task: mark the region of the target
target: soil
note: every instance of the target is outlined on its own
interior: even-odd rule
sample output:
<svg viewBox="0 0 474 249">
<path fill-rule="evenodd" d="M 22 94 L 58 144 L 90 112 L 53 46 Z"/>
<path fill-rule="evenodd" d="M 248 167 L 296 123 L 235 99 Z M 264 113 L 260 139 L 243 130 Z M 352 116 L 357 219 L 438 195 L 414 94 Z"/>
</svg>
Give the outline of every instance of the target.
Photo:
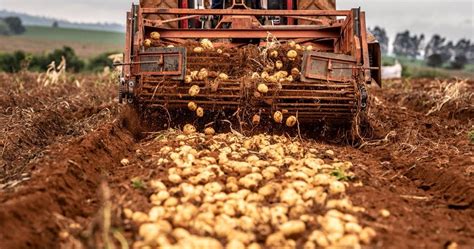
<svg viewBox="0 0 474 249">
<path fill-rule="evenodd" d="M 147 146 L 150 138 L 133 113 L 120 107 L 114 102 L 115 86 L 106 79 L 94 76 L 74 76 L 81 84 L 73 84 L 74 80 L 54 86 L 45 86 L 36 82 L 37 75 L 26 73 L 13 75 L 0 74 L 0 124 L 2 131 L 0 138 L 1 155 L 0 172 L 0 248 L 100 248 L 104 243 L 101 233 L 105 203 L 112 204 L 112 226 L 114 231 L 121 231 L 130 242 L 134 239 L 133 233 L 137 228 L 122 219 L 121 206 L 132 206 L 142 211 L 150 208 L 146 190 L 133 188 L 130 180 L 135 177 L 144 179 L 163 174 L 160 170 L 121 164 L 121 159 L 128 158 L 133 162 L 146 161 L 146 156 L 159 149 Z M 474 242 L 474 146 L 467 134 L 474 129 L 474 110 L 472 97 L 448 103 L 437 112 L 426 114 L 440 101 L 434 91 L 444 83 L 432 80 L 404 80 L 390 83 L 383 88 L 371 87 L 372 104 L 369 117 L 372 128 L 370 135 L 357 145 L 335 143 L 303 137 L 305 145 L 320 149 L 331 149 L 344 160 L 353 162 L 356 177 L 352 184 L 347 193 L 355 205 L 365 207 L 367 211 L 359 215 L 360 223 L 377 229 L 376 241 L 366 248 L 445 248 L 455 242 L 461 248 L 473 248 Z M 466 81 L 464 92 L 474 92 L 474 81 Z M 379 215 L 381 209 L 390 210 L 390 216 L 385 218 Z"/>
</svg>

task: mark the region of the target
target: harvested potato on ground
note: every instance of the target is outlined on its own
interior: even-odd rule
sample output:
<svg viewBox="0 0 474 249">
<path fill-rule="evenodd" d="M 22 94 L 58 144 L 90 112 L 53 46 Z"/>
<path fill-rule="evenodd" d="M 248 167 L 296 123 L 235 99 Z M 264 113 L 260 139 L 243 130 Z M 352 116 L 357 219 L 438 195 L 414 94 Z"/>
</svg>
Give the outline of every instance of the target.
<svg viewBox="0 0 474 249">
<path fill-rule="evenodd" d="M 211 135 L 209 136 L 215 135 L 216 132 L 215 132 L 214 128 L 210 127 L 209 127 L 207 128 L 206 128 L 204 132 L 206 135 Z"/>
<path fill-rule="evenodd" d="M 194 126 L 190 124 L 186 124 L 183 129 L 184 134 L 189 135 L 195 133 L 197 131 L 195 127 Z"/>
<path fill-rule="evenodd" d="M 223 50 L 221 49 L 217 49 L 217 51 L 215 51 L 219 54 L 222 54 L 223 52 Z"/>
</svg>

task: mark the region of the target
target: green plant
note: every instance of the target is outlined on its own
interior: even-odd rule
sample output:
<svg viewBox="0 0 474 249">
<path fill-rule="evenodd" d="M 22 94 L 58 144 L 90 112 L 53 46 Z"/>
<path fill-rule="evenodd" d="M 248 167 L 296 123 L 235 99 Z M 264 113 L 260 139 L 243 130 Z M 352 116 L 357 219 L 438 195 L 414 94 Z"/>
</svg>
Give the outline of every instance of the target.
<svg viewBox="0 0 474 249">
<path fill-rule="evenodd" d="M 336 177 L 338 181 L 348 181 L 353 179 L 354 177 L 354 175 L 346 173 L 344 169 L 340 168 L 337 168 L 331 172 L 331 175 Z"/>
<path fill-rule="evenodd" d="M 103 70 L 105 66 L 106 67 L 113 68 L 113 61 L 108 57 L 111 55 L 117 53 L 103 53 L 91 59 L 88 64 L 87 69 L 91 71 L 98 72 Z"/>
<path fill-rule="evenodd" d="M 468 137 L 470 141 L 470 143 L 474 144 L 474 129 L 468 132 Z"/>
<path fill-rule="evenodd" d="M 138 177 L 136 177 L 131 180 L 132 187 L 135 189 L 145 189 L 146 187 L 145 183 Z"/>
</svg>

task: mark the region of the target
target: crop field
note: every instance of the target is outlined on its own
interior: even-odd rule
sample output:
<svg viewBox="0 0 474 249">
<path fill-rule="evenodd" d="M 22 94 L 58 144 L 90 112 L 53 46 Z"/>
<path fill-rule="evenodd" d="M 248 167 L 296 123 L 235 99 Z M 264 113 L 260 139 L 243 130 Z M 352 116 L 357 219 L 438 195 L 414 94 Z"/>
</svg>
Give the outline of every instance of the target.
<svg viewBox="0 0 474 249">
<path fill-rule="evenodd" d="M 69 74 L 62 80 L 50 82 L 37 73 L 22 72 L 15 74 L 0 74 L 0 248 L 336 248 L 470 248 L 474 243 L 474 81 L 453 79 L 443 81 L 427 79 L 387 81 L 383 88 L 370 87 L 370 133 L 356 144 L 328 139 L 319 140 L 308 134 L 322 132 L 317 130 L 296 135 L 283 132 L 267 133 L 253 133 L 232 129 L 217 134 L 181 127 L 165 130 L 150 130 L 133 111 L 117 103 L 115 78 L 108 75 L 81 75 Z"/>
<path fill-rule="evenodd" d="M 26 52 L 38 54 L 49 52 L 55 49 L 61 48 L 66 45 L 72 47 L 80 57 L 89 58 L 98 54 L 106 52 L 121 51 L 123 47 L 125 36 L 123 33 L 113 32 L 84 30 L 77 29 L 59 28 L 32 26 L 26 26 L 27 31 L 23 34 L 19 36 L 3 36 L 0 40 L 0 52 L 12 52 L 18 50 L 22 50 Z"/>
</svg>

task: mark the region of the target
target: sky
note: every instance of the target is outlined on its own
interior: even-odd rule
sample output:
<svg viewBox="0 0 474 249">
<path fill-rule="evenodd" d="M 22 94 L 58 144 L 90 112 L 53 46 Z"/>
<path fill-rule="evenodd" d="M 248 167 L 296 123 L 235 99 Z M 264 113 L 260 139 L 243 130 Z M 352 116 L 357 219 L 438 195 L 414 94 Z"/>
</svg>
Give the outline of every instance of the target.
<svg viewBox="0 0 474 249">
<path fill-rule="evenodd" d="M 392 38 L 398 32 L 408 29 L 415 33 L 423 33 L 427 36 L 438 33 L 452 40 L 463 38 L 474 40 L 474 0 L 341 0 L 337 1 L 337 9 L 348 9 L 360 6 L 367 11 L 368 25 L 372 27 L 376 25 L 384 27 Z M 0 9 L 3 9 L 37 15 L 57 18 L 80 22 L 111 22 L 124 23 L 125 12 L 130 8 L 132 0 L 75 0 L 71 1 L 63 0 L 0 0 Z"/>
</svg>

